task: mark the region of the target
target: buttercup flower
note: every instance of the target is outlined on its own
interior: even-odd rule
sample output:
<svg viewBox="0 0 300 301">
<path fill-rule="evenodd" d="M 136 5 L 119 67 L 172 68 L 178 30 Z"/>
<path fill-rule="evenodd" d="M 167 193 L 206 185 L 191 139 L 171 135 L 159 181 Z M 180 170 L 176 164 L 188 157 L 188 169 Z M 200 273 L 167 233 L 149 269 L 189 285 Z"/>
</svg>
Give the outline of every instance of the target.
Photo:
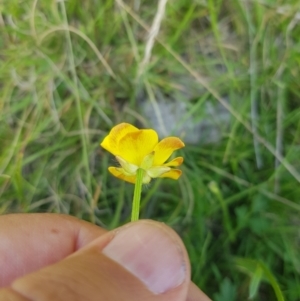
<svg viewBox="0 0 300 301">
<path fill-rule="evenodd" d="M 167 163 L 166 162 L 174 151 L 185 146 L 183 142 L 178 137 L 169 137 L 165 138 L 159 142 L 157 133 L 151 129 L 139 129 L 128 123 L 122 123 L 112 128 L 108 136 L 106 136 L 100 145 L 115 156 L 121 167 L 109 167 L 109 171 L 116 177 L 131 183 L 136 183 L 136 178 L 137 170 L 140 169 L 144 170 L 143 177 L 143 183 L 149 183 L 151 178 L 164 177 L 171 178 L 177 180 L 180 176 L 182 172 L 178 169 L 173 169 L 170 167 L 175 167 L 181 165 L 183 161 L 183 157 L 178 157 Z"/>
</svg>

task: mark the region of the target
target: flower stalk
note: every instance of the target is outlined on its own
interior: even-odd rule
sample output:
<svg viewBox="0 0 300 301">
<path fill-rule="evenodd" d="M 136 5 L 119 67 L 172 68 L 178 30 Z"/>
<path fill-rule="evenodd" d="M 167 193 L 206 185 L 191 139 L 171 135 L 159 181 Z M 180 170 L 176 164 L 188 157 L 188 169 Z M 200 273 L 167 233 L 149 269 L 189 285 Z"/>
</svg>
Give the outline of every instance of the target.
<svg viewBox="0 0 300 301">
<path fill-rule="evenodd" d="M 142 187 L 144 174 L 144 170 L 140 168 L 137 171 L 136 177 L 136 181 L 134 191 L 133 201 L 131 217 L 131 221 L 137 221 L 139 218 L 140 204 Z"/>
</svg>

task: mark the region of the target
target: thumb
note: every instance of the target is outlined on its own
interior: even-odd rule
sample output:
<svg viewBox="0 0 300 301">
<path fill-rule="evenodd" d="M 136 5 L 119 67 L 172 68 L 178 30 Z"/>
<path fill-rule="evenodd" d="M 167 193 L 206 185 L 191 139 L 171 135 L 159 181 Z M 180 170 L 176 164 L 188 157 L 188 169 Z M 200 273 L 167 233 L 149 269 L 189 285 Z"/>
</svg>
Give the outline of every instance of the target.
<svg viewBox="0 0 300 301">
<path fill-rule="evenodd" d="M 61 261 L 36 272 L 19 279 L 12 283 L 11 287 L 2 291 L 2 298 L 0 293 L 0 300 L 7 300 L 22 301 L 29 300 L 36 301 L 65 300 L 80 301 L 84 300 L 89 301 L 103 300 L 108 301 L 138 301 L 142 300 L 153 301 L 186 301 L 188 289 L 190 282 L 190 268 L 187 253 L 181 240 L 173 230 L 161 223 L 150 221 L 139 221 L 127 225 L 106 234 L 98 238 L 84 248 Z"/>
</svg>

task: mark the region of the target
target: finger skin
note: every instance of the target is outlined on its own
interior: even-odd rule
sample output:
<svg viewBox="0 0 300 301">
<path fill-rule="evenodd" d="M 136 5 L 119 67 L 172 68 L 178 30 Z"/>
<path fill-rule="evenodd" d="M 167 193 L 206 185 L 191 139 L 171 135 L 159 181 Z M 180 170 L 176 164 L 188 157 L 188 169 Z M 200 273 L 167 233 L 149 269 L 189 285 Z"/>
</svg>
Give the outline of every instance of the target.
<svg viewBox="0 0 300 301">
<path fill-rule="evenodd" d="M 31 301 L 29 300 L 23 296 L 16 292 L 10 288 L 6 288 L 4 289 L 0 289 L 0 300 L 3 301 Z"/>
<path fill-rule="evenodd" d="M 186 301 L 210 301 L 212 300 L 208 298 L 195 284 L 191 282 L 190 285 L 187 298 Z M 31 301 L 26 298 L 15 291 L 9 288 L 8 289 L 4 289 L 0 290 L 0 301 Z"/>
<path fill-rule="evenodd" d="M 78 250 L 82 249 L 92 241 L 97 238 L 104 235 L 107 231 L 99 227 L 89 223 L 67 215 L 42 213 L 44 214 L 13 214 L 0 216 L 0 287 L 7 286 L 12 283 L 15 279 L 48 266 L 55 269 L 55 263 L 59 262 L 63 259 L 74 253 L 75 257 L 78 253 Z M 0 289 L 0 301 L 24 301 L 30 300 L 9 288 Z M 210 300 L 194 285 L 191 283 L 186 301 L 206 301 Z M 76 286 L 77 276 L 71 287 Z M 109 274 L 109 271 L 105 272 L 103 268 L 104 276 Z M 45 287 L 43 282 L 40 287 Z M 57 290 L 55 284 L 53 290 Z M 70 267 L 71 272 L 73 267 Z M 106 243 L 104 238 L 103 242 Z"/>
<path fill-rule="evenodd" d="M 67 215 L 53 214 L 11 214 L 0 217 L 0 288 L 7 286 L 15 279 L 22 276 L 59 261 L 78 250 L 107 231 L 97 226 Z"/>
<path fill-rule="evenodd" d="M 80 301 L 84 300 L 89 301 L 103 300 L 108 301 L 138 301 L 142 300 L 153 301 L 182 301 L 186 299 L 188 289 L 190 281 L 190 271 L 188 255 L 181 240 L 175 232 L 170 228 L 160 223 L 151 221 L 140 221 L 136 223 L 146 223 L 158 228 L 170 237 L 170 241 L 176 242 L 182 253 L 183 258 L 186 263 L 186 276 L 183 283 L 167 292 L 162 294 L 155 294 L 149 291 L 145 284 L 120 265 L 103 254 L 102 250 L 121 229 L 115 232 L 110 232 L 101 236 L 85 247 L 72 255 L 61 261 L 17 280 L 13 282 L 11 287 L 21 295 L 30 300 L 35 301 L 48 301 L 52 300 L 61 301 L 65 300 Z"/>
<path fill-rule="evenodd" d="M 99 256 L 98 250 L 91 250 L 84 256 L 84 260 L 80 260 L 75 266 L 73 261 L 69 259 L 65 260 L 59 264 L 44 269 L 29 275 L 25 278 L 17 280 L 13 283 L 12 288 L 28 299 L 34 301 L 51 301 L 49 300 L 62 301 L 70 300 L 75 301 L 89 301 L 104 300 L 108 301 L 151 300 L 150 292 L 144 288 L 142 283 L 138 279 L 134 277 L 112 260 L 107 260 L 104 255 Z M 135 299 L 134 296 L 142 296 L 142 299 Z M 83 272 L 88 266 L 89 272 Z M 83 277 L 78 277 L 79 274 Z"/>
<path fill-rule="evenodd" d="M 192 281 L 189 286 L 188 296 L 186 301 L 210 301 L 212 300 L 208 298 Z"/>
</svg>

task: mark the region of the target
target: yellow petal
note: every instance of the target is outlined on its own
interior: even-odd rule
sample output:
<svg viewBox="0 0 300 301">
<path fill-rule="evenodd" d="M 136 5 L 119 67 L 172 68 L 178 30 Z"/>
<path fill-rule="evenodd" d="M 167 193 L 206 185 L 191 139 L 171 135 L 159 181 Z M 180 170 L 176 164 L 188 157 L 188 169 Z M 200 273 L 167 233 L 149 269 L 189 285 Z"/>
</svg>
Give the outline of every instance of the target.
<svg viewBox="0 0 300 301">
<path fill-rule="evenodd" d="M 112 128 L 108 136 L 105 137 L 103 141 L 100 145 L 105 149 L 115 155 L 119 155 L 119 147 L 118 147 L 120 139 L 122 139 L 126 134 L 131 133 L 140 130 L 130 124 L 126 123 L 121 123 Z"/>
<path fill-rule="evenodd" d="M 134 184 L 136 180 L 136 176 L 130 176 L 125 174 L 123 169 L 122 168 L 110 167 L 108 169 L 110 173 L 111 173 L 116 177 L 123 180 Z"/>
<path fill-rule="evenodd" d="M 154 149 L 155 153 L 154 165 L 156 166 L 158 165 L 162 165 L 171 155 L 174 151 L 181 148 L 185 146 L 184 144 L 179 138 L 175 137 L 167 137 L 159 142 Z"/>
<path fill-rule="evenodd" d="M 177 169 L 171 169 L 171 170 L 165 173 L 158 177 L 165 177 L 170 178 L 176 180 L 181 176 L 182 172 L 181 170 Z"/>
<path fill-rule="evenodd" d="M 162 165 L 165 166 L 175 166 L 173 167 L 177 166 L 180 166 L 183 162 L 184 158 L 183 160 L 183 157 L 177 157 L 175 158 L 171 161 L 165 164 Z"/>
<path fill-rule="evenodd" d="M 119 153 L 118 155 L 128 162 L 140 167 L 142 163 L 144 158 L 153 151 L 154 147 L 158 144 L 158 138 L 157 133 L 153 130 L 149 129 L 145 129 L 127 133 L 124 137 L 120 139 L 119 144 Z"/>
</svg>

